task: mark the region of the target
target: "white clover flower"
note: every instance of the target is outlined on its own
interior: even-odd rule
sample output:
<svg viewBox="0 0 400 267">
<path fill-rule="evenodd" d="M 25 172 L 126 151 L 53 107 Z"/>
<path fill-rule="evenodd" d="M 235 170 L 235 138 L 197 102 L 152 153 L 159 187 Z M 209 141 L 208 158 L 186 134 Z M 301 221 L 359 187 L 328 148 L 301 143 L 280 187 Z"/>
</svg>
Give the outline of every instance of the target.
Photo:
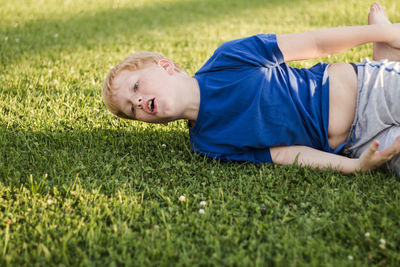
<svg viewBox="0 0 400 267">
<path fill-rule="evenodd" d="M 206 201 L 201 201 L 200 204 L 202 206 L 206 206 L 207 202 L 206 204 Z"/>
<path fill-rule="evenodd" d="M 348 258 L 349 260 L 353 260 L 355 258 L 351 255 L 349 255 Z"/>
<path fill-rule="evenodd" d="M 380 242 L 379 247 L 383 250 L 387 249 L 386 248 L 386 243 L 385 239 L 382 238 L 378 241 Z"/>
<path fill-rule="evenodd" d="M 29 89 L 33 89 L 33 85 L 29 85 Z"/>
<path fill-rule="evenodd" d="M 370 233 L 368 232 L 367 232 L 365 233 L 365 237 L 368 237 L 366 238 L 370 237 Z"/>
<path fill-rule="evenodd" d="M 3 39 L 6 41 L 8 41 L 8 36 L 7 36 Z"/>
<path fill-rule="evenodd" d="M 204 214 L 205 212 L 205 210 L 203 209 L 199 209 L 198 212 L 198 214 Z"/>
<path fill-rule="evenodd" d="M 184 195 L 182 195 L 179 197 L 179 201 L 184 202 L 186 201 L 186 199 Z"/>
<path fill-rule="evenodd" d="M 162 147 L 166 147 L 166 144 L 162 144 Z"/>
<path fill-rule="evenodd" d="M 55 35 L 54 33 L 54 38 L 58 38 L 59 36 L 57 32 Z"/>
<path fill-rule="evenodd" d="M 261 211 L 265 212 L 267 208 L 265 204 L 263 202 L 260 207 Z"/>
<path fill-rule="evenodd" d="M 54 80 L 54 83 L 57 84 L 59 83 L 58 80 Z"/>
</svg>

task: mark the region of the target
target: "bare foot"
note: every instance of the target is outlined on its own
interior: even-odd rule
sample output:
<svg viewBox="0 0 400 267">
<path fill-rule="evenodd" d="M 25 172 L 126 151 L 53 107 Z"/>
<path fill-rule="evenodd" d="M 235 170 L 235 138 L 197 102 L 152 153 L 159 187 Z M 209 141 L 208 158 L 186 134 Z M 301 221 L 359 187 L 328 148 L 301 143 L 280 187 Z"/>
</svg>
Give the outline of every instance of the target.
<svg viewBox="0 0 400 267">
<path fill-rule="evenodd" d="M 368 20 L 369 24 L 391 24 L 391 23 L 387 16 L 385 11 L 385 7 L 376 2 L 372 4 L 370 8 L 370 12 L 368 16 Z"/>
<path fill-rule="evenodd" d="M 378 60 L 387 59 L 391 61 L 400 61 L 400 50 L 392 47 L 385 43 L 375 42 L 373 46 L 373 60 Z M 376 2 L 370 6 L 370 12 L 368 16 L 368 20 L 369 24 L 391 24 L 391 23 L 387 16 L 385 11 L 385 7 Z"/>
</svg>

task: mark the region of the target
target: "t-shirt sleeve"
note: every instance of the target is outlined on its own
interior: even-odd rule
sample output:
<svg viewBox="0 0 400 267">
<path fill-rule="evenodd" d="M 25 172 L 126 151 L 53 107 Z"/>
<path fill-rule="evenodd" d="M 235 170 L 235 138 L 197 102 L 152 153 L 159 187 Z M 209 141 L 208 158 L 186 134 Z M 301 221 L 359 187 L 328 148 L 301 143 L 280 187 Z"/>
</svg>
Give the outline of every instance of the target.
<svg viewBox="0 0 400 267">
<path fill-rule="evenodd" d="M 197 73 L 212 71 L 215 71 L 221 69 L 228 69 L 243 68 L 244 65 L 256 67 L 273 67 L 285 62 L 283 56 L 278 46 L 275 34 L 259 34 L 253 36 L 230 41 L 223 44 L 215 51 L 213 55 Z"/>
</svg>

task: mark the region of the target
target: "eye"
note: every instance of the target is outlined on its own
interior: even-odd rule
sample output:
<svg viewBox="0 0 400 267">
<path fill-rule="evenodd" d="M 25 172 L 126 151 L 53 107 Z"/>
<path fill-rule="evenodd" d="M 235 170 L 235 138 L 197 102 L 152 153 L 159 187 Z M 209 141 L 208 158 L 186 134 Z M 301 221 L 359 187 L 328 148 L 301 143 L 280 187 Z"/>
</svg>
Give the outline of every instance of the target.
<svg viewBox="0 0 400 267">
<path fill-rule="evenodd" d="M 139 82 L 136 82 L 133 88 L 135 92 L 136 91 L 137 91 L 139 86 Z"/>
</svg>

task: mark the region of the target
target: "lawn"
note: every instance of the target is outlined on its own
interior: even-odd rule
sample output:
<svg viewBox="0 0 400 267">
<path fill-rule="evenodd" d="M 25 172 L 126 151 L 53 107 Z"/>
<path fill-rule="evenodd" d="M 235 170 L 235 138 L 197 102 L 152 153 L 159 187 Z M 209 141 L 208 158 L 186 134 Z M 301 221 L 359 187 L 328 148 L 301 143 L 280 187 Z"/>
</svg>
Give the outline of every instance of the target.
<svg viewBox="0 0 400 267">
<path fill-rule="evenodd" d="M 366 24 L 370 2 L 357 0 L 229 0 L 88 0 L 0 1 L 0 266 L 126 266 L 188 266 L 192 265 L 267 266 L 398 266 L 400 259 L 400 185 L 398 177 L 378 171 L 367 174 L 343 175 L 328 169 L 321 171 L 293 166 L 257 165 L 246 163 L 224 163 L 194 154 L 190 151 L 186 121 L 172 122 L 168 127 L 121 120 L 112 116 L 104 107 L 101 97 L 102 82 L 110 67 L 133 51 L 154 50 L 173 58 L 192 76 L 218 45 L 229 40 L 258 33 L 284 33 L 306 31 L 325 27 Z M 309 67 L 321 60 L 355 62 L 371 55 L 372 45 L 367 45 L 327 58 L 293 63 L 297 67 Z M 382 1 L 392 21 L 400 21 L 399 10 L 396 1 Z"/>
</svg>

